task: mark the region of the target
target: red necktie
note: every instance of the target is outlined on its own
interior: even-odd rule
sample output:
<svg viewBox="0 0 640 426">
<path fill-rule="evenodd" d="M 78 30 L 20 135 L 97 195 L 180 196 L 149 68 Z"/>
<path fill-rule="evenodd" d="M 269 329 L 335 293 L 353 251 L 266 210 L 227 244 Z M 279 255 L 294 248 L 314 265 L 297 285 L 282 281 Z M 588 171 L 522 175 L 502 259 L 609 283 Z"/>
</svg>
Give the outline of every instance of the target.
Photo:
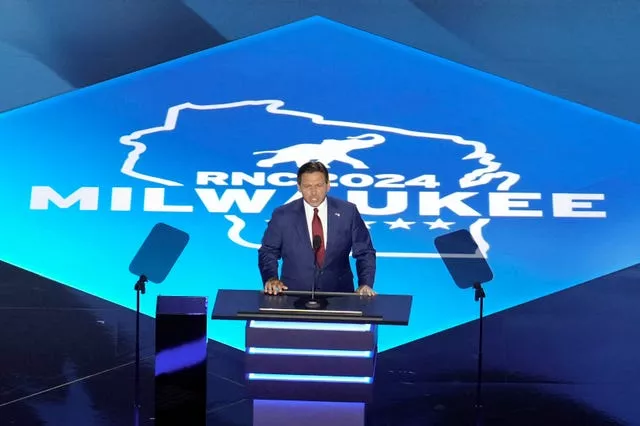
<svg viewBox="0 0 640 426">
<path fill-rule="evenodd" d="M 317 267 L 322 267 L 324 259 L 325 253 L 324 240 L 324 236 L 322 224 L 320 219 L 318 215 L 318 209 L 314 207 L 314 216 L 312 222 L 312 236 L 319 235 L 321 243 L 319 249 L 315 252 Z"/>
</svg>

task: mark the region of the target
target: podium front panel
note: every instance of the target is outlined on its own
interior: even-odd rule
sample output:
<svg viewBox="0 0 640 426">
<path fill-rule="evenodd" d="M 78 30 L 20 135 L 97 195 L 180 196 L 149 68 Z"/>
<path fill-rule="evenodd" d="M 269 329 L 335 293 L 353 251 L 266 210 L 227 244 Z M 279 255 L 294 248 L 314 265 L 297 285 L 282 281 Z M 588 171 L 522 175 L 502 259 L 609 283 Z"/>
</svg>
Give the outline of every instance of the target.
<svg viewBox="0 0 640 426">
<path fill-rule="evenodd" d="M 370 398 L 375 374 L 375 366 L 377 355 L 377 326 L 370 324 L 319 323 L 297 322 L 279 322 L 251 320 L 247 322 L 245 359 L 246 375 L 249 393 L 253 398 L 266 399 L 282 399 L 367 402 Z"/>
</svg>

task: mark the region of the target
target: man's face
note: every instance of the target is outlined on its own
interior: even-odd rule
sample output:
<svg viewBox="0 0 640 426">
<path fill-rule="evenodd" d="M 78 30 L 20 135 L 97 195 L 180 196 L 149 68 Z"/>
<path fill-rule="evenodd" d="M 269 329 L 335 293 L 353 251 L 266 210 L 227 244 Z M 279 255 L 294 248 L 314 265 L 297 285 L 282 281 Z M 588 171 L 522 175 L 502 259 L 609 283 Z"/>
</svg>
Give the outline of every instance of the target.
<svg viewBox="0 0 640 426">
<path fill-rule="evenodd" d="M 302 174 L 300 184 L 298 184 L 298 189 L 302 194 L 304 200 L 313 207 L 317 207 L 323 202 L 330 187 L 329 183 L 325 181 L 325 175 L 321 172 L 311 172 Z"/>
</svg>

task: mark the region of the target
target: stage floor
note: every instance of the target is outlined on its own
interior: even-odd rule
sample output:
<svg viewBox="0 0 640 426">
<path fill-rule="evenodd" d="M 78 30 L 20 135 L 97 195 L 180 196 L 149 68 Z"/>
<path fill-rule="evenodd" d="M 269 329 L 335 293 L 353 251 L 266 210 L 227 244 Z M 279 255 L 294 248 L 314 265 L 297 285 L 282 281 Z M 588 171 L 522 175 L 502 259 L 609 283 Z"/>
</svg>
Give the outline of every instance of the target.
<svg viewBox="0 0 640 426">
<path fill-rule="evenodd" d="M 0 425 L 133 425 L 134 329 L 136 313 L 5 264 L 0 264 L 0 337 L 2 344 L 0 357 Z M 290 419 L 301 413 L 314 412 L 316 420 L 326 413 L 351 412 L 356 420 L 343 424 L 390 425 L 474 425 L 474 409 L 477 323 L 470 323 L 380 354 L 377 365 L 373 402 L 366 405 L 260 401 L 257 407 L 245 389 L 243 352 L 213 341 L 208 343 L 208 425 L 267 425 L 265 411 L 289 413 Z M 639 394 L 637 367 L 619 368 L 629 379 L 604 383 L 574 382 L 535 373 L 535 368 L 523 368 L 522 348 L 528 345 L 527 356 L 544 362 L 546 351 L 554 350 L 544 336 L 555 333 L 540 327 L 536 336 L 526 327 L 527 319 L 540 308 L 531 305 L 517 308 L 512 312 L 490 316 L 485 323 L 486 367 L 483 393 L 486 425 L 617 425 L 640 424 L 640 408 L 632 396 Z M 153 425 L 154 320 L 145 316 L 142 322 L 142 399 L 141 424 Z M 585 372 L 588 367 L 577 355 L 569 353 Z M 512 330 L 515 321 L 520 326 Z M 567 352 L 573 346 L 567 342 Z"/>
</svg>

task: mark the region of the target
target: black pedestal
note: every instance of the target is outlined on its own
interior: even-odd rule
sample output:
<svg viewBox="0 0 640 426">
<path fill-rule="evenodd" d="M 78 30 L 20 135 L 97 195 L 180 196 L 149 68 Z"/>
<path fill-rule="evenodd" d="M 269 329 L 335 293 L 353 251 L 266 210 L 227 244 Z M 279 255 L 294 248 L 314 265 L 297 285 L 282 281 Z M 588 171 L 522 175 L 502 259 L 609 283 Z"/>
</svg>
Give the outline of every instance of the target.
<svg viewBox="0 0 640 426">
<path fill-rule="evenodd" d="M 200 297 L 159 296 L 157 301 L 156 316 L 155 400 L 155 426 L 171 425 L 206 426 L 207 376 L 207 298 Z"/>
</svg>

